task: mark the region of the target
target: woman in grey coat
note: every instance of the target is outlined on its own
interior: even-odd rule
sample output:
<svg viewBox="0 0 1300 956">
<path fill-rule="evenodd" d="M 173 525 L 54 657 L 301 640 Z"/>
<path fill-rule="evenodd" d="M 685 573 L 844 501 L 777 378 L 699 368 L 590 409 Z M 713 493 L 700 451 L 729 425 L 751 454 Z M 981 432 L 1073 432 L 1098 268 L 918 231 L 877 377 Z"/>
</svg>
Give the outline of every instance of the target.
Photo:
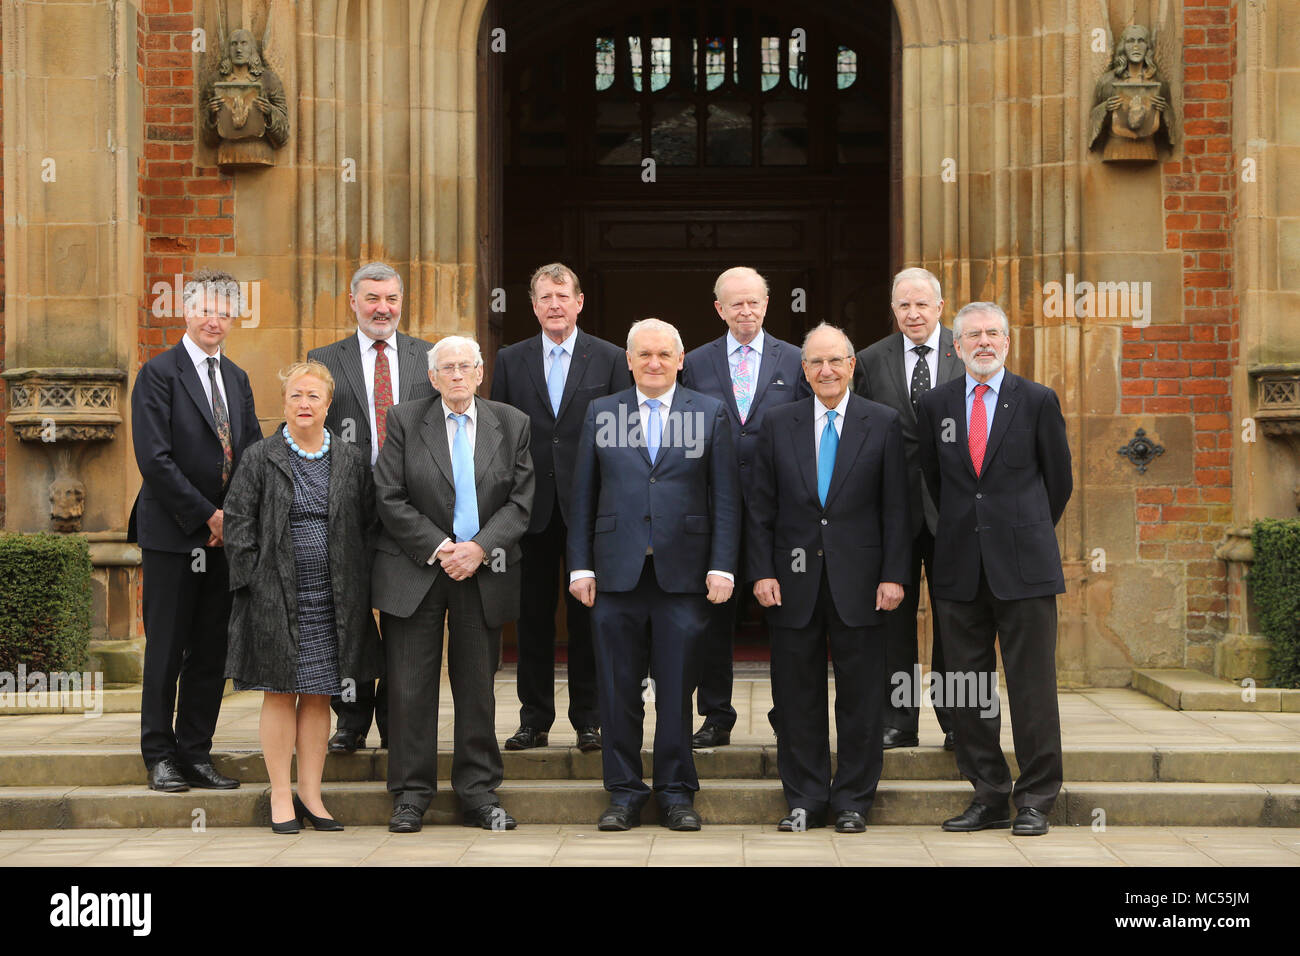
<svg viewBox="0 0 1300 956">
<path fill-rule="evenodd" d="M 320 830 L 342 830 L 322 806 L 321 784 L 330 726 L 329 697 L 380 675 L 383 657 L 369 599 L 370 568 L 377 524 L 373 480 L 368 460 L 352 443 L 336 441 L 323 426 L 335 386 L 329 370 L 317 362 L 303 362 L 281 374 L 286 425 L 247 450 L 232 481 L 224 506 L 224 538 L 233 595 L 226 673 L 238 690 L 263 690 L 260 737 L 271 786 L 272 830 L 282 833 L 298 832 L 304 819 Z M 296 749 L 298 760 L 298 796 L 291 790 L 291 764 Z"/>
</svg>

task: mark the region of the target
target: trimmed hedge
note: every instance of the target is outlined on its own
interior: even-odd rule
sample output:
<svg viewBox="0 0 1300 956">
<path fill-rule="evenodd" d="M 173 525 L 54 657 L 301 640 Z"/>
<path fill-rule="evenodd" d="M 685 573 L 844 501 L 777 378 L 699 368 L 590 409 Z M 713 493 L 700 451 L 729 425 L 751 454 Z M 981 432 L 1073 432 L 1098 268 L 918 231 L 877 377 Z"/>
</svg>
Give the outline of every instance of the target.
<svg viewBox="0 0 1300 956">
<path fill-rule="evenodd" d="M 1271 643 L 1270 665 L 1272 686 L 1300 689 L 1300 519 L 1262 519 L 1255 522 L 1252 532 L 1253 564 L 1246 577 L 1251 595 L 1259 611 L 1260 627 Z"/>
<path fill-rule="evenodd" d="M 87 539 L 80 535 L 0 533 L 0 670 L 15 674 L 21 662 L 29 673 L 81 670 L 87 659 L 92 626 L 91 565 Z"/>
</svg>

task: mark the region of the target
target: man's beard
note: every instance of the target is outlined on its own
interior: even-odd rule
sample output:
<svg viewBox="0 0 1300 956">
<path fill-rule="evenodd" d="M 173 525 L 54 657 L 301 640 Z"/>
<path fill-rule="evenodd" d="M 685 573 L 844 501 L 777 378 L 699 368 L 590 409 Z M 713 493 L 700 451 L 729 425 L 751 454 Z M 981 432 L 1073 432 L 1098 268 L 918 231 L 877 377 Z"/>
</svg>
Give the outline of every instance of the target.
<svg viewBox="0 0 1300 956">
<path fill-rule="evenodd" d="M 990 357 L 984 358 L 972 356 L 969 364 L 970 370 L 980 375 L 990 375 L 995 373 L 1001 368 L 1005 361 L 1005 357 L 995 355 Z"/>
</svg>

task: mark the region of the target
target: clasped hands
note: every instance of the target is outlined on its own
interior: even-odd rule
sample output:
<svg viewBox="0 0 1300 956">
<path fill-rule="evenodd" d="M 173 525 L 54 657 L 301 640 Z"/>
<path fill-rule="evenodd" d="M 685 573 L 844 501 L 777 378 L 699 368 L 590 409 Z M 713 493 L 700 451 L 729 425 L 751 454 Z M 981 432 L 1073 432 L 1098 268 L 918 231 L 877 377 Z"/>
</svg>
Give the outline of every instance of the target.
<svg viewBox="0 0 1300 956">
<path fill-rule="evenodd" d="M 454 581 L 462 581 L 474 575 L 484 562 L 485 550 L 473 540 L 456 543 L 450 542 L 443 545 L 436 554 L 437 559 L 445 573 Z"/>
</svg>

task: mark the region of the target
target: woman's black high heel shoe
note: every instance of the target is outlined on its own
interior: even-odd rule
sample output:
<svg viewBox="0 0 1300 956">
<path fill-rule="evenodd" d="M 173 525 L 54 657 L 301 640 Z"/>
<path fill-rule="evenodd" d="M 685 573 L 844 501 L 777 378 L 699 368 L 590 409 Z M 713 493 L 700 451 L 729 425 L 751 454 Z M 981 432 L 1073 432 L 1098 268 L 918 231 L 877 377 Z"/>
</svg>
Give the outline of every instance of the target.
<svg viewBox="0 0 1300 956">
<path fill-rule="evenodd" d="M 315 816 L 307 809 L 298 796 L 294 795 L 293 799 L 296 816 L 294 821 L 295 825 L 298 821 L 309 822 L 316 831 L 344 831 L 344 826 L 333 818 Z"/>
<path fill-rule="evenodd" d="M 272 819 L 271 826 L 272 832 L 278 834 L 294 834 L 299 833 L 301 829 L 298 815 L 296 815 L 288 820 L 283 822 L 276 822 Z M 297 808 L 295 805 L 295 812 Z"/>
</svg>

